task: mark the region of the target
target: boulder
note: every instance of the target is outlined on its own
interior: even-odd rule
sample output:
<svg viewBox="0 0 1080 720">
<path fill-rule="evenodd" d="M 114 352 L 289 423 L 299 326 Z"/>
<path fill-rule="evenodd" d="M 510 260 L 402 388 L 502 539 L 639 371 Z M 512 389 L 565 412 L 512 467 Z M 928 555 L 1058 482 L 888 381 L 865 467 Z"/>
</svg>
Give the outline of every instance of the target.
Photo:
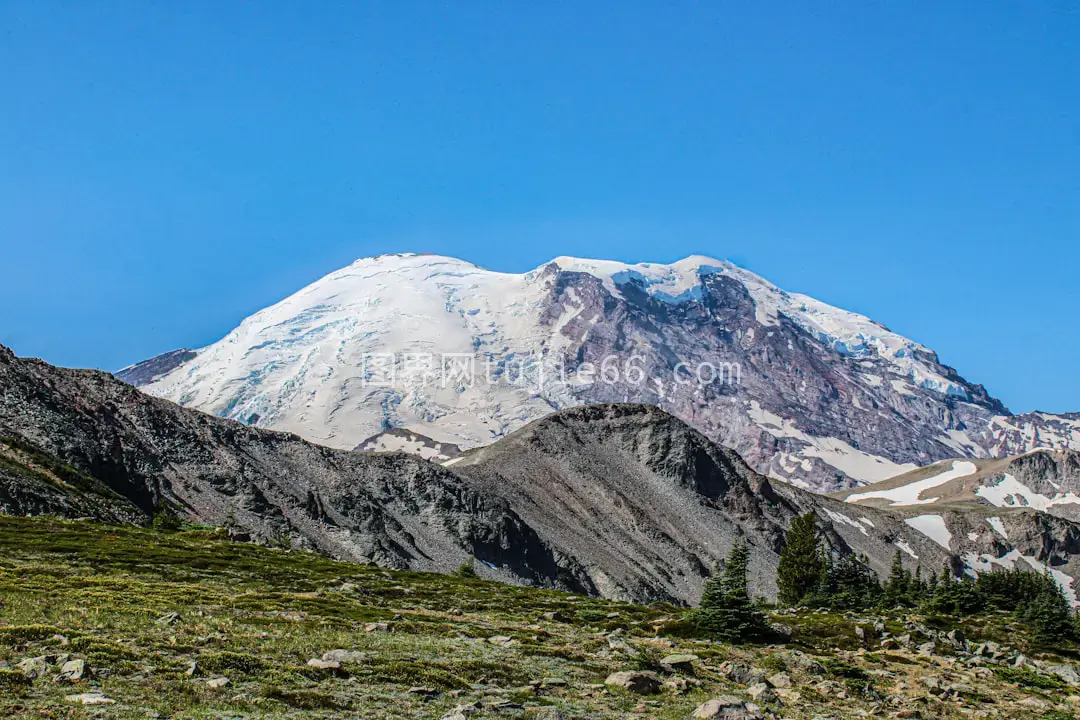
<svg viewBox="0 0 1080 720">
<path fill-rule="evenodd" d="M 65 696 L 65 702 L 80 704 L 85 706 L 114 705 L 116 701 L 99 692 L 91 692 L 74 695 Z"/>
<path fill-rule="evenodd" d="M 320 659 L 327 662 L 336 662 L 340 664 L 359 664 L 364 662 L 367 658 L 367 654 L 361 651 L 341 649 L 336 649 L 325 652 Z"/>
<path fill-rule="evenodd" d="M 654 673 L 637 671 L 622 671 L 611 674 L 605 681 L 605 685 L 621 689 L 638 694 L 654 694 L 660 691 L 661 684 Z"/>
<path fill-rule="evenodd" d="M 90 676 L 90 670 L 85 661 L 81 659 L 70 660 L 63 664 L 60 671 L 59 678 L 70 682 L 77 682 Z"/>
<path fill-rule="evenodd" d="M 699 660 L 698 656 L 691 654 L 672 654 L 661 659 L 660 663 L 667 671 L 675 671 L 688 672 L 692 671 L 693 663 Z"/>
</svg>

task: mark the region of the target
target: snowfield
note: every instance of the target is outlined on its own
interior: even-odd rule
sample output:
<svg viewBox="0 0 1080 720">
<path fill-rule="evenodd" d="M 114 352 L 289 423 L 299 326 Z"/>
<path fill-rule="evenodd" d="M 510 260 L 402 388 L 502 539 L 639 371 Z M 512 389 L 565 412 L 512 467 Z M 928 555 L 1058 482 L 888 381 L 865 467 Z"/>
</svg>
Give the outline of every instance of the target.
<svg viewBox="0 0 1080 720">
<path fill-rule="evenodd" d="M 844 501 L 851 503 L 855 503 L 866 500 L 877 499 L 890 500 L 890 506 L 909 506 L 931 504 L 937 501 L 940 497 L 922 498 L 922 494 L 955 479 L 966 477 L 977 472 L 977 468 L 973 463 L 966 461 L 954 461 L 950 470 L 941 473 L 925 479 L 890 489 L 871 491 L 849 495 Z"/>
</svg>

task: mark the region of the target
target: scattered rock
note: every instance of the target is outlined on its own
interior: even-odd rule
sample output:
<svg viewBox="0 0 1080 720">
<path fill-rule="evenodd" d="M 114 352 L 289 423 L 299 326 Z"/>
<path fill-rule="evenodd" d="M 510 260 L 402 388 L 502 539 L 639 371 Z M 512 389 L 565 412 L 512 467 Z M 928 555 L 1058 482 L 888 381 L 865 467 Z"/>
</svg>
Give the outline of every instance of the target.
<svg viewBox="0 0 1080 720">
<path fill-rule="evenodd" d="M 213 689 L 220 689 L 225 687 L 230 684 L 229 678 L 225 677 L 220 677 L 216 678 L 212 678 L 206 682 L 207 687 Z"/>
<path fill-rule="evenodd" d="M 176 622 L 181 618 L 178 612 L 171 612 L 156 619 L 155 624 L 162 626 L 170 625 Z"/>
<path fill-rule="evenodd" d="M 365 632 L 389 631 L 390 628 L 388 623 L 384 622 L 373 622 L 365 624 Z"/>
<path fill-rule="evenodd" d="M 605 681 L 605 685 L 622 689 L 639 694 L 654 694 L 660 691 L 661 684 L 654 673 L 637 671 L 622 671 L 611 674 Z"/>
<path fill-rule="evenodd" d="M 307 661 L 307 665 L 310 667 L 321 670 L 339 670 L 341 667 L 341 663 L 336 660 L 330 660 L 318 658 L 312 658 Z"/>
</svg>

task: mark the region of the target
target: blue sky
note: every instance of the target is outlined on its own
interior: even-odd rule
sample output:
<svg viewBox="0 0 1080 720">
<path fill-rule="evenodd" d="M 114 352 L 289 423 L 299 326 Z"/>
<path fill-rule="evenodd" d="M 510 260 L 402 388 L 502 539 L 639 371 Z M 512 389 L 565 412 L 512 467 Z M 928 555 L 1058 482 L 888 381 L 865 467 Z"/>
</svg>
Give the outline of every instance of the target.
<svg viewBox="0 0 1080 720">
<path fill-rule="evenodd" d="M 1073 374 L 1080 336 L 1080 10 L 1072 0 L 983 3 L 475 2 L 64 2 L 15 0 L 0 7 L 0 343 L 59 364 L 113 369 L 168 349 L 210 343 L 249 314 L 357 257 L 391 251 L 437 251 L 507 272 L 529 269 L 559 254 L 668 262 L 693 253 L 733 259 L 784 287 L 863 313 L 939 351 L 941 357 L 1015 410 L 1080 411 L 1080 385 Z"/>
</svg>

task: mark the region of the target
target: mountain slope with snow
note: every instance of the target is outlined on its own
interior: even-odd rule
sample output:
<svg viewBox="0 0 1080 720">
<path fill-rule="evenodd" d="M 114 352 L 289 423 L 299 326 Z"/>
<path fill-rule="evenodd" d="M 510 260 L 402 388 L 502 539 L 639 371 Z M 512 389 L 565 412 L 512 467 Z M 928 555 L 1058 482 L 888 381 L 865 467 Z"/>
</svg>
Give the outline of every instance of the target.
<svg viewBox="0 0 1080 720">
<path fill-rule="evenodd" d="M 372 437 L 401 429 L 465 449 L 487 444 L 556 409 L 595 402 L 637 402 L 659 405 L 745 457 L 757 471 L 806 487 L 829 490 L 879 481 L 932 462 L 956 456 L 978 458 L 1054 444 L 1080 447 L 1080 422 L 1070 416 L 1011 416 L 999 402 L 940 362 L 934 352 L 869 319 L 781 289 L 755 274 L 724 261 L 694 256 L 669 265 L 560 258 L 524 274 L 496 273 L 457 259 L 427 255 L 390 255 L 361 259 L 248 318 L 224 338 L 199 350 L 138 364 L 117 374 L 148 392 L 212 414 L 298 434 L 310 440 L 340 448 L 393 446 Z"/>
</svg>

